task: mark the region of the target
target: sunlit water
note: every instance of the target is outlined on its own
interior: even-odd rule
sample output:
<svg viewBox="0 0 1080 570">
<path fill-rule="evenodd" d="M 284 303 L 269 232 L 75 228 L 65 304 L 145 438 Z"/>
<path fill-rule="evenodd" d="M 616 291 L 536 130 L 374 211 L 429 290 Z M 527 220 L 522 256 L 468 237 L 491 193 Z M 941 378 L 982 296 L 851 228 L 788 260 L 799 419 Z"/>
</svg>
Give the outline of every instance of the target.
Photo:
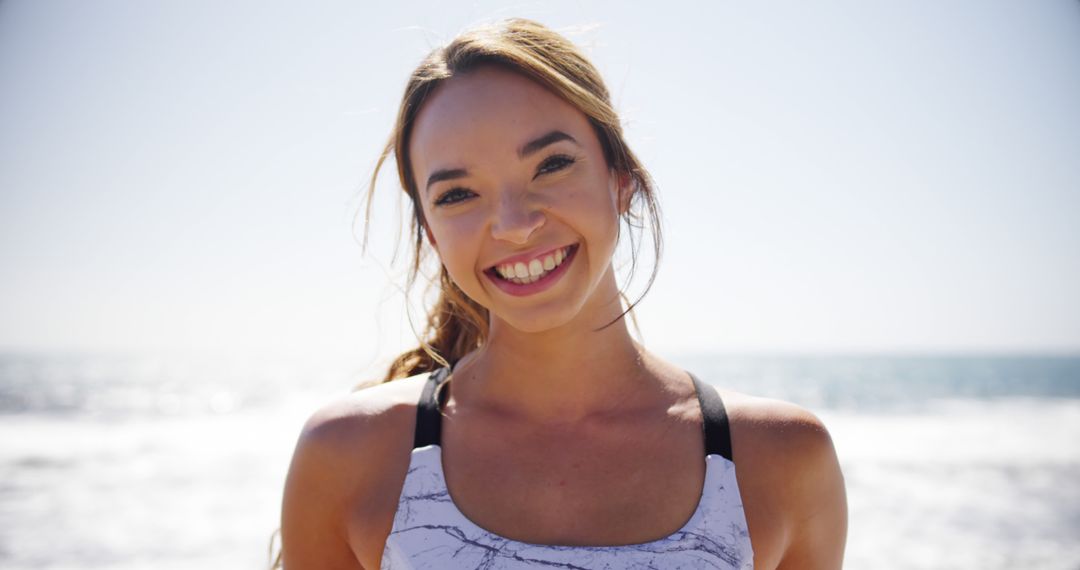
<svg viewBox="0 0 1080 570">
<path fill-rule="evenodd" d="M 277 526 L 283 480 L 296 435 L 306 416 L 322 402 L 359 380 L 350 365 L 267 358 L 96 356 L 0 354 L 0 569 L 57 568 L 265 568 L 270 537 Z M 674 359 L 706 380 L 741 390 L 795 401 L 815 411 L 829 425 L 846 477 L 850 514 L 847 568 L 1080 568 L 1080 358 L 903 358 L 700 356 Z"/>
</svg>

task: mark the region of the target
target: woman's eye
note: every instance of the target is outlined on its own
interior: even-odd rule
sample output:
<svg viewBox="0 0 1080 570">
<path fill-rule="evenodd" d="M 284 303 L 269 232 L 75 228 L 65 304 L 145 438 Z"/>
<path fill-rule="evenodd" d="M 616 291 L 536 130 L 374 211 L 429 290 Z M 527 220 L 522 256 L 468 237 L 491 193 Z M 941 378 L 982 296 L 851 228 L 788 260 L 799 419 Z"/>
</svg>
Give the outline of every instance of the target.
<svg viewBox="0 0 1080 570">
<path fill-rule="evenodd" d="M 565 155 L 554 155 L 545 160 L 538 169 L 537 176 L 562 170 L 575 163 L 575 161 L 572 157 Z"/>
<path fill-rule="evenodd" d="M 454 204 L 465 200 L 472 196 L 473 193 L 463 188 L 452 188 L 439 196 L 435 201 L 435 204 L 441 206 Z"/>
</svg>

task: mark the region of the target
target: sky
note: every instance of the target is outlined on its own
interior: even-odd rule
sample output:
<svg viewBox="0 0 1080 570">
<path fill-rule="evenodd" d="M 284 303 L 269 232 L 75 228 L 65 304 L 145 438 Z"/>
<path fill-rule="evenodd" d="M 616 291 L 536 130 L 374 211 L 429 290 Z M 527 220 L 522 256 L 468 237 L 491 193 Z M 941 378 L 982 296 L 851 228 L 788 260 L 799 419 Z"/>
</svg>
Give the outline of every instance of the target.
<svg viewBox="0 0 1080 570">
<path fill-rule="evenodd" d="M 382 359 L 415 343 L 400 285 L 404 267 L 390 265 L 398 195 L 392 170 L 378 183 L 372 252 L 361 252 L 357 217 L 373 164 L 390 130 L 405 79 L 426 52 L 472 25 L 515 15 L 532 18 L 564 32 L 585 49 L 608 82 L 631 144 L 658 183 L 667 243 L 657 281 L 636 311 L 644 344 L 662 352 L 1077 352 L 1080 344 L 1080 2 L 1051 0 L 676 2 L 215 2 L 0 0 L 0 350 L 253 350 Z M 414 298 L 412 321 L 424 317 Z"/>
</svg>

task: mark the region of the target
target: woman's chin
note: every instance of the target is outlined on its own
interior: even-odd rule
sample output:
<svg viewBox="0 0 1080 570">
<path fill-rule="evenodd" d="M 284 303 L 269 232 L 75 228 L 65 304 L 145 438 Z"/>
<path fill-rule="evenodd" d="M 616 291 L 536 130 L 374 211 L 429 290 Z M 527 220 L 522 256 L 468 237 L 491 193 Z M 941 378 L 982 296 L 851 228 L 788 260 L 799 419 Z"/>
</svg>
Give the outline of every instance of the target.
<svg viewBox="0 0 1080 570">
<path fill-rule="evenodd" d="M 570 322 L 573 318 L 560 318 L 555 315 L 549 314 L 531 316 L 527 315 L 506 315 L 506 318 L 499 318 L 500 324 L 504 327 L 511 329 L 516 333 L 533 334 L 540 334 L 560 329 Z M 493 335 L 498 334 L 499 331 L 497 327 L 493 326 L 491 331 Z"/>
</svg>

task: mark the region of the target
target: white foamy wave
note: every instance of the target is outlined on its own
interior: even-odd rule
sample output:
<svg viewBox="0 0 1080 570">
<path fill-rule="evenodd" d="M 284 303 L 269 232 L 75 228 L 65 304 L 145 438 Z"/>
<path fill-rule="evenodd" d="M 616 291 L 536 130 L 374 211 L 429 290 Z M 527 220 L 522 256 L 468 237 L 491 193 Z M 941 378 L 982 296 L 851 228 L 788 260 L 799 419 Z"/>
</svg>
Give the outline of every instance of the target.
<svg viewBox="0 0 1080 570">
<path fill-rule="evenodd" d="M 1080 484 L 1080 447 L 1080 401 L 1018 399 L 989 401 L 945 401 L 932 403 L 926 412 L 907 415 L 876 416 L 836 412 L 821 415 L 832 433 L 845 476 L 849 499 L 850 526 L 847 559 L 849 568 L 1015 568 L 1076 569 L 1080 563 Z"/>
<path fill-rule="evenodd" d="M 277 525 L 281 492 L 292 445 L 306 416 L 318 403 L 306 400 L 278 410 L 194 418 L 170 418 L 154 421 L 103 422 L 98 420 L 9 417 L 0 422 L 0 473 L 4 499 L 0 504 L 0 566 L 8 569 L 51 568 L 265 568 L 268 542 Z"/>
</svg>

